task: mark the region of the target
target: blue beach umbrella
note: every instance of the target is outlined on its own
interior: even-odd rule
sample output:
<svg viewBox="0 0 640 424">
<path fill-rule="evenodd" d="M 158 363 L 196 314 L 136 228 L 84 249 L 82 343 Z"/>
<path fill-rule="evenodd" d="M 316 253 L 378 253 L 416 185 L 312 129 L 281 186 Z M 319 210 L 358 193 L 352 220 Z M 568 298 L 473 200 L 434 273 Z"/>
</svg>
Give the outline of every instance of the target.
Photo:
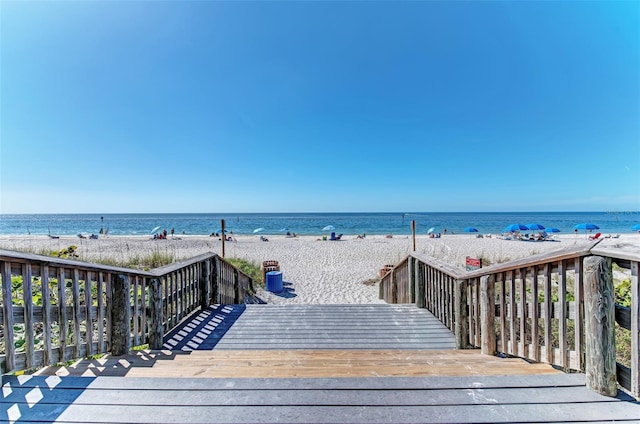
<svg viewBox="0 0 640 424">
<path fill-rule="evenodd" d="M 478 230 L 474 227 L 467 227 L 462 230 L 465 232 L 470 232 L 468 233 L 474 232 L 478 232 Z"/>
<path fill-rule="evenodd" d="M 545 228 L 543 225 L 539 224 L 528 224 L 526 225 L 529 230 L 545 230 Z"/>
<path fill-rule="evenodd" d="M 640 224 L 637 224 L 635 225 L 631 228 L 633 231 L 640 231 Z"/>
<path fill-rule="evenodd" d="M 158 227 L 154 227 L 151 231 L 151 233 L 152 235 L 159 231 L 162 227 L 160 226 L 156 226 Z"/>
<path fill-rule="evenodd" d="M 435 227 L 432 227 L 427 230 L 427 234 L 431 234 L 435 231 Z"/>
<path fill-rule="evenodd" d="M 574 226 L 574 229 L 579 230 L 596 230 L 600 228 L 600 227 L 594 224 L 590 223 L 582 223 Z"/>
<path fill-rule="evenodd" d="M 549 228 L 544 229 L 548 232 L 555 233 L 561 232 L 560 229 L 553 227 Z"/>
<path fill-rule="evenodd" d="M 526 230 L 530 229 L 525 225 L 521 224 L 511 224 L 509 225 L 503 229 L 503 232 L 512 232 L 517 231 Z"/>
<path fill-rule="evenodd" d="M 332 225 L 328 225 L 326 226 L 321 230 L 324 231 L 330 231 L 335 230 L 335 227 Z"/>
<path fill-rule="evenodd" d="M 253 233 L 257 233 L 262 231 L 265 229 L 261 227 L 259 228 L 257 228 L 253 230 Z"/>
</svg>

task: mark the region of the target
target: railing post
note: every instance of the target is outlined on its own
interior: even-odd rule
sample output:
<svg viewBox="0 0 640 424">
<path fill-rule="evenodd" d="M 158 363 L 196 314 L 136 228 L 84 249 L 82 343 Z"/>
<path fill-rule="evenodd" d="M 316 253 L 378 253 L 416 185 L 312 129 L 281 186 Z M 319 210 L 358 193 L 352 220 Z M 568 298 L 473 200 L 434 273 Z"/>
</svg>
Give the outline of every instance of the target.
<svg viewBox="0 0 640 424">
<path fill-rule="evenodd" d="M 1 370 L 3 374 L 14 370 L 15 366 L 14 324 L 12 295 L 11 268 L 9 261 L 0 261 L 0 272 L 2 276 L 2 290 L 3 306 L 2 304 L 4 323 L 5 361 L 5 367 Z"/>
<path fill-rule="evenodd" d="M 200 276 L 199 281 L 201 300 L 200 298 L 201 309 L 206 310 L 210 304 L 211 286 L 210 281 L 211 275 L 210 270 L 211 266 L 209 260 L 207 260 L 202 263 Z"/>
<path fill-rule="evenodd" d="M 155 350 L 162 349 L 164 335 L 163 314 L 162 284 L 160 278 L 153 278 L 150 280 L 149 321 L 149 348 Z"/>
<path fill-rule="evenodd" d="M 233 273 L 233 280 L 234 300 L 234 304 L 240 304 L 240 290 L 239 277 L 238 270 L 234 268 Z"/>
<path fill-rule="evenodd" d="M 111 353 L 115 356 L 119 356 L 128 353 L 131 335 L 130 334 L 130 317 L 131 313 L 130 306 L 130 282 L 127 275 L 119 274 L 113 274 L 111 287 L 112 293 L 111 318 L 112 325 L 111 328 Z"/>
<path fill-rule="evenodd" d="M 211 302 L 215 304 L 218 302 L 219 284 L 218 277 L 219 279 L 219 265 L 218 263 L 219 259 L 218 255 L 211 259 L 211 278 L 209 284 L 211 284 L 211 295 L 210 293 Z"/>
<path fill-rule="evenodd" d="M 617 396 L 616 354 L 615 341 L 615 311 L 613 281 L 610 259 L 596 256 L 591 256 L 584 259 L 585 267 L 584 271 L 586 318 L 585 327 L 586 357 L 585 366 L 587 387 L 592 390 L 603 395 L 613 397 Z"/>
<path fill-rule="evenodd" d="M 391 295 L 391 301 L 390 303 L 394 304 L 398 303 L 398 292 L 396 276 L 396 268 L 394 267 L 390 272 Z"/>
<path fill-rule="evenodd" d="M 468 345 L 468 330 L 467 326 L 468 324 L 467 301 L 467 280 L 455 280 L 455 311 L 454 309 L 455 316 L 455 325 L 456 347 L 458 349 L 466 349 Z"/>
<path fill-rule="evenodd" d="M 489 276 L 484 276 L 480 278 L 480 309 L 481 319 L 480 323 L 481 329 L 481 350 L 482 354 L 490 355 L 494 355 L 496 351 L 495 314 L 495 278 L 493 274 Z"/>
<path fill-rule="evenodd" d="M 631 370 L 632 374 L 631 379 L 631 391 L 633 396 L 640 397 L 640 283 L 639 279 L 640 275 L 640 263 L 637 261 L 631 261 L 631 297 L 632 301 L 631 306 Z"/>
<path fill-rule="evenodd" d="M 417 260 L 416 267 L 417 278 L 416 291 L 416 306 L 419 308 L 426 308 L 426 300 L 425 277 L 425 265 L 418 261 Z"/>
<path fill-rule="evenodd" d="M 416 280 L 416 259 L 413 257 L 409 257 L 408 265 L 409 283 L 409 303 L 415 303 L 416 296 L 415 292 Z"/>
</svg>

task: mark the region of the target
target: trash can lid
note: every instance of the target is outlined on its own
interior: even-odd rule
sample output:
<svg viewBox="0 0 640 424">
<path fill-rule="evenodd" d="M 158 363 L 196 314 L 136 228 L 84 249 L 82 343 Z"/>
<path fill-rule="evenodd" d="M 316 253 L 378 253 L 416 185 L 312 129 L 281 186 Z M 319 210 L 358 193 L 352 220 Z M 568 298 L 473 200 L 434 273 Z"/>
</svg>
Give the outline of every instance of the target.
<svg viewBox="0 0 640 424">
<path fill-rule="evenodd" d="M 265 274 L 267 275 L 277 275 L 282 273 L 282 271 L 270 271 Z"/>
</svg>

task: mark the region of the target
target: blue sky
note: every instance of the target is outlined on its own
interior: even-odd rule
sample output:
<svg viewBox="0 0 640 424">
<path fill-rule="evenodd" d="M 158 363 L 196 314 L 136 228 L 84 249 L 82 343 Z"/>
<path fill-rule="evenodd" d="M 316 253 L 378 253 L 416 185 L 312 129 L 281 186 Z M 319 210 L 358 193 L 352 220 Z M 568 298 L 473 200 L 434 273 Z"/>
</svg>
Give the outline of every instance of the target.
<svg viewBox="0 0 640 424">
<path fill-rule="evenodd" d="M 193 1 L 41 2 L 0 1 L 0 213 L 233 212 L 453 211 L 640 211 L 640 2 L 471 2 L 267 1 L 257 2 Z"/>
</svg>

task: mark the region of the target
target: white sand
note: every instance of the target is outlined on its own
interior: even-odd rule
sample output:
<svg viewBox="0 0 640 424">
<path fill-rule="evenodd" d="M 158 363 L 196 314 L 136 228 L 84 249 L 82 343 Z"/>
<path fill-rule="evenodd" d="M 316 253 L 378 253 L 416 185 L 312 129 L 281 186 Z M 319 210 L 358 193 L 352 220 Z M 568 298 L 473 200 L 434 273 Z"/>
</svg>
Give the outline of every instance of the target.
<svg viewBox="0 0 640 424">
<path fill-rule="evenodd" d="M 226 257 L 246 259 L 258 263 L 264 260 L 279 260 L 286 290 L 279 295 L 262 290 L 257 294 L 267 302 L 276 304 L 305 303 L 380 303 L 377 284 L 364 284 L 369 280 L 377 278 L 380 268 L 386 264 L 395 264 L 406 257 L 412 249 L 412 240 L 410 236 L 395 236 L 390 239 L 383 236 L 368 236 L 364 239 L 357 239 L 353 236 L 345 236 L 342 241 L 319 241 L 317 237 L 306 236 L 294 238 L 287 238 L 283 236 L 267 236 L 270 242 L 261 242 L 258 236 L 239 236 L 236 242 L 226 242 Z M 205 252 L 221 253 L 221 242 L 216 238 L 205 236 L 182 236 L 165 240 L 153 240 L 148 237 L 118 236 L 102 237 L 98 240 L 86 239 L 71 236 L 52 239 L 45 236 L 0 236 L 0 248 L 12 250 L 27 250 L 33 253 L 57 251 L 75 244 L 81 260 L 89 261 L 100 258 L 110 258 L 120 260 L 135 256 L 144 257 L 156 251 L 172 255 L 177 260 L 190 258 Z M 438 239 L 418 235 L 416 251 L 447 262 L 463 269 L 466 256 L 481 257 L 495 263 L 568 247 L 577 243 L 589 243 L 585 235 L 571 235 L 558 236 L 556 241 L 533 242 L 504 240 L 496 238 L 477 238 L 472 235 L 448 235 Z M 626 240 L 635 240 L 639 236 L 631 234 L 620 237 Z"/>
</svg>

